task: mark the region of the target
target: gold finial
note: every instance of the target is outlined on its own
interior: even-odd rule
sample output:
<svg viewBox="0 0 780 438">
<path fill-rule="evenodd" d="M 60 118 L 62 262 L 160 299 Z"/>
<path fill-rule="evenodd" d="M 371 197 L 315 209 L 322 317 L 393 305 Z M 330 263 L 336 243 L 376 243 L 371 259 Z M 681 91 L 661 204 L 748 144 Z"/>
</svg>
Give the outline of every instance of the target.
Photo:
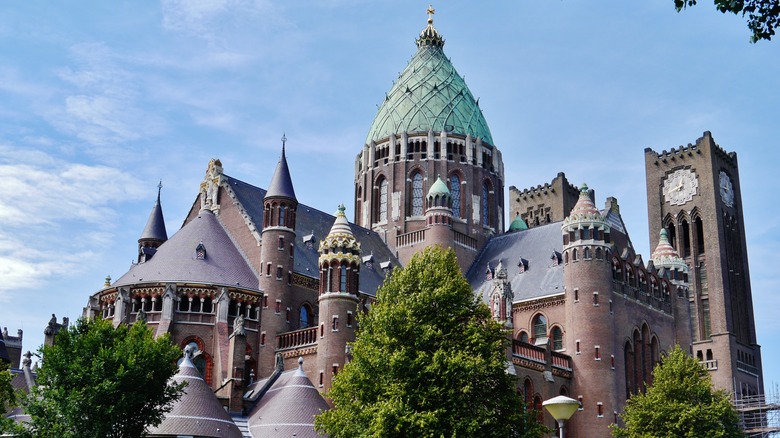
<svg viewBox="0 0 780 438">
<path fill-rule="evenodd" d="M 427 12 L 428 16 L 428 24 L 433 24 L 433 15 L 435 12 L 435 10 L 432 5 L 429 5 L 426 12 Z"/>
</svg>

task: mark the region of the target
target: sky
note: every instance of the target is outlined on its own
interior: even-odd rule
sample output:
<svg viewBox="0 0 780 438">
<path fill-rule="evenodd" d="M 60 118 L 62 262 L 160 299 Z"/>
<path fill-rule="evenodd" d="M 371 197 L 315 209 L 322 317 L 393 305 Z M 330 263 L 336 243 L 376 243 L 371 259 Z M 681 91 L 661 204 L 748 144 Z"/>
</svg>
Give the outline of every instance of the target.
<svg viewBox="0 0 780 438">
<path fill-rule="evenodd" d="M 178 229 L 194 201 L 210 158 L 220 158 L 226 174 L 266 188 L 280 154 L 282 134 L 287 136 L 287 156 L 299 202 L 330 212 L 343 201 L 352 217 L 354 158 L 362 147 L 379 103 L 416 50 L 414 39 L 425 26 L 428 2 L 388 0 L 272 1 L 261 0 L 61 1 L 0 2 L 0 326 L 25 330 L 24 349 L 35 350 L 43 341 L 43 330 L 51 316 L 78 318 L 90 295 L 101 288 L 107 275 L 118 279 L 136 258 L 137 242 L 156 198 L 158 181 L 162 180 L 162 201 L 169 237 Z M 780 89 L 780 41 L 752 44 L 743 18 L 719 13 L 707 2 L 677 14 L 672 0 L 648 2 L 602 1 L 477 1 L 436 2 L 435 26 L 446 40 L 444 50 L 477 98 L 505 162 L 506 187 L 526 188 L 550 181 L 562 170 L 575 185 L 585 182 L 596 191 L 598 206 L 609 196 L 616 196 L 635 247 L 649 260 L 644 149 L 666 150 L 693 142 L 708 130 L 724 149 L 738 153 L 758 341 L 762 345 L 765 383 L 772 390 L 780 380 L 780 323 L 777 293 L 780 272 L 773 264 L 780 237 L 777 100 Z"/>
</svg>

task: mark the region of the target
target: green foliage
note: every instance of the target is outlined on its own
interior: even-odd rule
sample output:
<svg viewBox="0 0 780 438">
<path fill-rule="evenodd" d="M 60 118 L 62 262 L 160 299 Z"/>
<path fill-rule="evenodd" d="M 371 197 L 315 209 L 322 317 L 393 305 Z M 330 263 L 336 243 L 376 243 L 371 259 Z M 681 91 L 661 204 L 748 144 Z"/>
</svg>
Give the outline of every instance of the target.
<svg viewBox="0 0 780 438">
<path fill-rule="evenodd" d="M 182 387 L 168 382 L 177 370 L 176 360 L 182 352 L 172 344 L 168 335 L 155 340 L 151 330 L 143 323 L 136 323 L 131 326 L 124 325 L 114 328 L 111 321 L 80 319 L 75 325 L 57 335 L 54 346 L 42 346 L 43 361 L 37 377 L 37 386 L 23 404 L 31 418 L 28 435 L 38 437 L 91 438 L 116 437 L 143 437 L 148 426 L 159 424 L 165 412 L 169 412 L 171 403 L 180 397 Z"/>
<path fill-rule="evenodd" d="M 736 15 L 741 13 L 743 16 L 747 16 L 748 27 L 752 33 L 751 42 L 756 42 L 760 40 L 770 40 L 775 33 L 775 29 L 780 25 L 780 0 L 713 0 L 717 10 L 723 13 L 729 12 Z M 675 6 L 678 12 L 687 7 L 696 5 L 698 0 L 675 0 Z"/>
<path fill-rule="evenodd" d="M 17 396 L 11 384 L 12 376 L 8 369 L 8 365 L 0 360 L 0 433 L 7 432 L 11 432 L 15 422 L 4 415 L 16 406 Z"/>
<path fill-rule="evenodd" d="M 636 394 L 629 399 L 625 411 L 621 416 L 626 426 L 622 428 L 612 426 L 612 434 L 617 437 L 638 438 L 735 438 L 744 436 L 740 428 L 737 414 L 730 402 L 729 395 L 721 390 L 714 390 L 708 372 L 693 358 L 688 355 L 677 345 L 653 371 L 653 382 L 645 394 Z"/>
<path fill-rule="evenodd" d="M 315 418 L 316 428 L 332 437 L 539 437 L 548 430 L 536 421 L 532 413 L 524 414 L 522 401 L 515 391 L 514 378 L 505 372 L 508 341 L 500 325 L 491 319 L 488 307 L 476 299 L 469 285 L 460 272 L 453 252 L 434 247 L 416 254 L 407 266 L 394 272 L 378 292 L 378 298 L 370 312 L 359 317 L 359 329 L 352 350 L 353 357 L 334 381 L 329 396 L 336 407 Z"/>
</svg>

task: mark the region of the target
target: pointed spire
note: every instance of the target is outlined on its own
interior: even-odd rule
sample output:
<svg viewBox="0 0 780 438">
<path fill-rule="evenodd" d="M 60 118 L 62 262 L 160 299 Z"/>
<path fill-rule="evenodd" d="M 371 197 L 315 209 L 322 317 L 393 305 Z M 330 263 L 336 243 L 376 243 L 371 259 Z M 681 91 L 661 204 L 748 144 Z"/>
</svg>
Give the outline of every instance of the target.
<svg viewBox="0 0 780 438">
<path fill-rule="evenodd" d="M 336 219 L 329 233 L 329 236 L 339 234 L 345 235 L 354 236 L 347 220 L 345 212 L 345 207 L 343 203 L 338 206 L 336 214 Z"/>
<path fill-rule="evenodd" d="M 282 141 L 282 150 L 281 157 L 278 163 L 266 194 L 266 198 L 271 197 L 280 197 L 292 199 L 297 201 L 294 190 L 285 154 L 286 140 L 286 135 L 283 134 Z"/>
<path fill-rule="evenodd" d="M 144 240 L 155 240 L 161 243 L 167 241 L 168 238 L 163 215 L 160 198 L 162 185 L 161 181 L 158 185 L 158 190 L 157 199 L 151 212 L 146 225 L 139 239 L 139 243 Z"/>
<path fill-rule="evenodd" d="M 431 4 L 426 11 L 428 15 L 427 26 L 421 33 L 419 37 L 416 41 L 419 48 L 426 46 L 431 46 L 441 48 L 444 44 L 444 40 L 437 30 L 433 27 L 433 15 L 436 11 Z"/>
</svg>

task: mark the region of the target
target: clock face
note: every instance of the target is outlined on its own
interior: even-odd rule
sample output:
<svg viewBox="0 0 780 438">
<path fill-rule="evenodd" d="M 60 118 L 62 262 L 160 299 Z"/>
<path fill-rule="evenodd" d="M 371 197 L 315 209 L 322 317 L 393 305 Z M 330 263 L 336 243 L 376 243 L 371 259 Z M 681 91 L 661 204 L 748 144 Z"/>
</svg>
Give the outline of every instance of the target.
<svg viewBox="0 0 780 438">
<path fill-rule="evenodd" d="M 668 175 L 663 185 L 663 194 L 667 202 L 671 205 L 683 205 L 692 199 L 697 192 L 698 188 L 698 180 L 696 175 L 691 169 L 679 169 Z"/>
<path fill-rule="evenodd" d="M 730 207 L 734 207 L 734 193 L 732 181 L 728 175 L 725 171 L 720 171 L 719 178 L 720 193 L 723 201 L 726 206 Z"/>
</svg>

